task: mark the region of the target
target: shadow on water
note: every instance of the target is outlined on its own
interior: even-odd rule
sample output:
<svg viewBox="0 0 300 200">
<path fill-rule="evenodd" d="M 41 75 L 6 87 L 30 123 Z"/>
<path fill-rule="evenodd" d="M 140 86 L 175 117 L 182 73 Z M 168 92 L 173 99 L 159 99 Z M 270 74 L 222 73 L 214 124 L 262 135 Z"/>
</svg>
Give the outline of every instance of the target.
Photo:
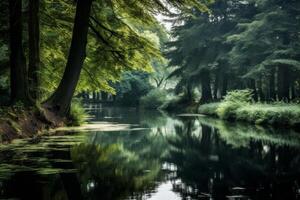
<svg viewBox="0 0 300 200">
<path fill-rule="evenodd" d="M 86 105 L 91 115 L 91 122 L 104 121 L 120 124 L 129 124 L 131 128 L 125 130 L 84 132 L 68 132 L 64 135 L 43 138 L 39 141 L 25 140 L 16 140 L 12 144 L 0 146 L 0 199 L 31 199 L 62 200 L 91 199 L 124 200 L 135 199 L 139 200 L 220 199 L 289 199 L 293 200 L 300 199 L 300 134 L 289 130 L 276 130 L 238 124 L 232 124 L 217 120 L 204 117 L 171 117 L 156 111 L 144 111 L 133 108 L 110 108 L 99 105 Z"/>
</svg>

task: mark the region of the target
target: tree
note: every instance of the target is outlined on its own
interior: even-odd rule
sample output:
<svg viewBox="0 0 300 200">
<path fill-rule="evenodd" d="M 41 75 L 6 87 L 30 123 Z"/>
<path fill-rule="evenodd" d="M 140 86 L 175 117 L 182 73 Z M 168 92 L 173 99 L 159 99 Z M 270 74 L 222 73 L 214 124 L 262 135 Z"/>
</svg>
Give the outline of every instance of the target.
<svg viewBox="0 0 300 200">
<path fill-rule="evenodd" d="M 11 99 L 11 103 L 15 103 L 19 101 L 25 104 L 30 104 L 30 100 L 28 90 L 28 81 L 27 76 L 26 61 L 23 49 L 22 32 L 23 32 L 22 23 L 22 0 L 11 0 L 9 2 L 10 28 L 9 32 L 10 36 L 10 79 Z"/>
<path fill-rule="evenodd" d="M 264 101 L 264 96 L 267 96 L 268 100 L 276 100 L 276 95 L 279 100 L 289 100 L 293 97 L 290 94 L 296 84 L 295 76 L 291 76 L 291 71 L 296 74 L 299 74 L 299 21 L 299 12 L 300 6 L 299 2 L 293 1 L 286 1 L 264 0 L 256 2 L 257 11 L 253 19 L 250 21 L 245 22 L 241 21 L 237 26 L 240 30 L 236 33 L 228 37 L 228 41 L 233 43 L 234 47 L 230 54 L 232 64 L 238 66 L 247 66 L 241 73 L 242 78 L 252 79 L 254 90 L 257 88 L 260 94 L 260 99 Z M 262 80 L 266 78 L 267 82 Z M 262 88 L 263 86 L 267 89 Z"/>
<path fill-rule="evenodd" d="M 179 83 L 186 82 L 193 87 L 201 86 L 201 102 L 204 103 L 211 101 L 214 96 L 215 100 L 219 97 L 218 93 L 225 94 L 227 89 L 227 74 L 229 73 L 229 69 L 227 53 L 230 51 L 231 47 L 226 41 L 226 36 L 234 30 L 237 20 L 241 15 L 249 12 L 243 12 L 248 9 L 248 5 L 243 3 L 240 1 L 218 1 L 210 6 L 210 13 L 203 13 L 195 12 L 195 17 L 175 19 L 184 22 L 182 25 L 175 27 L 172 32 L 173 38 L 177 38 L 169 43 L 169 51 L 166 55 L 171 59 L 170 66 L 176 68 L 170 76 L 176 76 L 190 81 L 180 81 Z M 212 87 L 215 90 L 212 92 Z"/>
<path fill-rule="evenodd" d="M 191 18 L 182 17 L 175 20 L 183 23 L 172 30 L 174 40 L 169 43 L 169 51 L 166 55 L 171 59 L 170 66 L 175 68 L 171 75 L 179 78 L 178 86 L 187 84 L 184 88 L 188 88 L 191 84 L 193 89 L 201 86 L 201 98 L 200 102 L 207 102 L 225 95 L 227 90 L 248 88 L 252 90 L 254 99 L 262 101 L 283 100 L 288 101 L 291 99 L 297 98 L 299 89 L 299 36 L 299 16 L 300 6 L 299 2 L 291 0 L 287 1 L 266 0 L 254 1 L 246 1 L 237 0 L 233 1 L 217 1 L 210 6 L 211 12 L 208 14 L 195 12 L 195 17 Z"/>
<path fill-rule="evenodd" d="M 64 74 L 62 79 L 57 89 L 51 97 L 45 103 L 47 107 L 54 108 L 54 111 L 63 116 L 67 114 L 69 110 L 70 106 L 71 100 L 74 94 L 83 64 L 85 57 L 86 50 L 89 21 L 90 11 L 92 3 L 92 0 L 88 0 L 86 1 L 82 0 L 78 0 L 77 2 L 75 19 L 74 24 L 73 33 L 69 55 Z"/>
<path fill-rule="evenodd" d="M 94 4 L 100 8 L 107 7 L 111 9 L 112 13 L 107 16 L 113 16 L 112 21 L 117 24 L 112 26 L 125 26 L 131 35 L 126 35 L 125 39 L 129 39 L 131 43 L 137 42 L 136 43 L 144 46 L 138 46 L 134 47 L 139 49 L 124 55 L 123 48 L 121 47 L 115 48 L 114 43 L 110 40 L 106 38 L 108 32 L 109 34 L 108 38 L 118 34 L 100 21 L 93 17 L 91 17 L 91 22 L 89 22 L 90 16 L 90 12 L 92 4 L 92 0 L 85 1 L 81 0 L 77 0 L 76 11 L 72 40 L 67 63 L 62 79 L 57 89 L 51 97 L 43 104 L 48 108 L 58 113 L 59 115 L 64 116 L 68 113 L 71 101 L 75 91 L 83 65 L 85 56 L 85 52 L 87 43 L 88 29 L 89 26 L 97 39 L 103 43 L 105 47 L 109 47 L 112 54 L 117 62 L 124 62 L 126 58 L 129 59 L 136 58 L 136 63 L 138 59 L 146 59 L 140 64 L 150 63 L 150 57 L 154 56 L 159 58 L 159 51 L 147 40 L 140 37 L 127 22 L 115 15 L 133 17 L 134 21 L 143 22 L 148 24 L 152 24 L 156 22 L 153 15 L 154 13 L 159 12 L 169 13 L 167 7 L 161 2 L 156 0 L 143 3 L 135 1 L 130 3 L 124 1 L 112 2 L 101 2 L 101 6 L 98 4 Z M 205 9 L 204 5 L 195 0 L 190 0 L 179 3 L 174 1 L 167 1 L 171 5 L 182 10 L 190 6 L 200 9 Z M 141 49 L 143 51 L 148 50 L 146 55 L 141 54 Z M 101 31 L 98 31 L 95 26 L 101 27 Z M 99 14 L 105 14 L 106 10 Z M 115 11 L 117 7 L 119 11 Z M 137 10 L 141 12 L 136 12 Z"/>
</svg>

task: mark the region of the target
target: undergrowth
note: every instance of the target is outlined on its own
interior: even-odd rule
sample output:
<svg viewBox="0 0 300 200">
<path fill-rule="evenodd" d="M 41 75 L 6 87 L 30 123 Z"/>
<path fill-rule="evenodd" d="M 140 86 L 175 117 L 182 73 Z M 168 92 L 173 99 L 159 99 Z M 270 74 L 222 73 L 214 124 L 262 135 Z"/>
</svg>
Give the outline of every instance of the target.
<svg viewBox="0 0 300 200">
<path fill-rule="evenodd" d="M 149 109 L 157 109 L 161 107 L 167 100 L 167 92 L 163 90 L 158 89 L 154 89 L 149 92 L 149 93 L 142 97 L 140 102 L 142 107 Z"/>
<path fill-rule="evenodd" d="M 85 123 L 88 117 L 88 114 L 84 108 L 82 103 L 80 99 L 73 99 L 71 105 L 70 111 L 68 119 L 69 123 L 67 124 L 70 126 L 79 126 Z"/>
</svg>

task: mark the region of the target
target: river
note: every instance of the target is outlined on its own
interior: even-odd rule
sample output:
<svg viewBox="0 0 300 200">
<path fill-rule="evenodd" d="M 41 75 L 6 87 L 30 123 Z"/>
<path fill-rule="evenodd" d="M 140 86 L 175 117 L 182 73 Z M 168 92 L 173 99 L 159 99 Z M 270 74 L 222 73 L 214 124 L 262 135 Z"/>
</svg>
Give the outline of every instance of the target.
<svg viewBox="0 0 300 200">
<path fill-rule="evenodd" d="M 109 200 L 213 200 L 229 199 L 236 200 L 240 199 L 267 200 L 271 199 L 286 200 L 300 199 L 300 133 L 290 130 L 266 128 L 234 123 L 230 123 L 202 116 L 177 115 L 172 117 L 157 111 L 145 111 L 134 108 L 106 107 L 101 105 L 86 105 L 90 115 L 90 128 L 74 130 L 58 131 L 54 136 L 45 136 L 39 139 L 16 140 L 9 144 L 0 144 L 0 199 L 17 199 L 32 200 L 36 199 L 55 200 L 98 199 Z M 108 126 L 103 130 L 103 124 Z"/>
</svg>

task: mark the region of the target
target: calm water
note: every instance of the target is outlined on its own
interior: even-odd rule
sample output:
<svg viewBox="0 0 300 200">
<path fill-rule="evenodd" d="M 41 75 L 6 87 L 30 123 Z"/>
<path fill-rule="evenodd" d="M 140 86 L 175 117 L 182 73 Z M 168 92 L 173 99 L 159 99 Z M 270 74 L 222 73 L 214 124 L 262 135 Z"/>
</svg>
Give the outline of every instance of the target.
<svg viewBox="0 0 300 200">
<path fill-rule="evenodd" d="M 100 121 L 113 122 L 116 129 L 104 131 L 93 130 L 76 132 L 61 132 L 57 135 L 36 140 L 17 140 L 8 145 L 0 145 L 0 199 L 31 199 L 61 200 L 92 199 L 115 200 L 178 200 L 256 199 L 267 200 L 271 199 L 286 200 L 300 199 L 300 133 L 296 133 L 290 130 L 275 130 L 237 124 L 230 124 L 217 120 L 201 117 L 176 116 L 170 117 L 158 112 L 140 111 L 133 108 L 108 108 L 96 105 L 88 107 L 92 117 L 91 122 L 96 128 Z"/>
</svg>

